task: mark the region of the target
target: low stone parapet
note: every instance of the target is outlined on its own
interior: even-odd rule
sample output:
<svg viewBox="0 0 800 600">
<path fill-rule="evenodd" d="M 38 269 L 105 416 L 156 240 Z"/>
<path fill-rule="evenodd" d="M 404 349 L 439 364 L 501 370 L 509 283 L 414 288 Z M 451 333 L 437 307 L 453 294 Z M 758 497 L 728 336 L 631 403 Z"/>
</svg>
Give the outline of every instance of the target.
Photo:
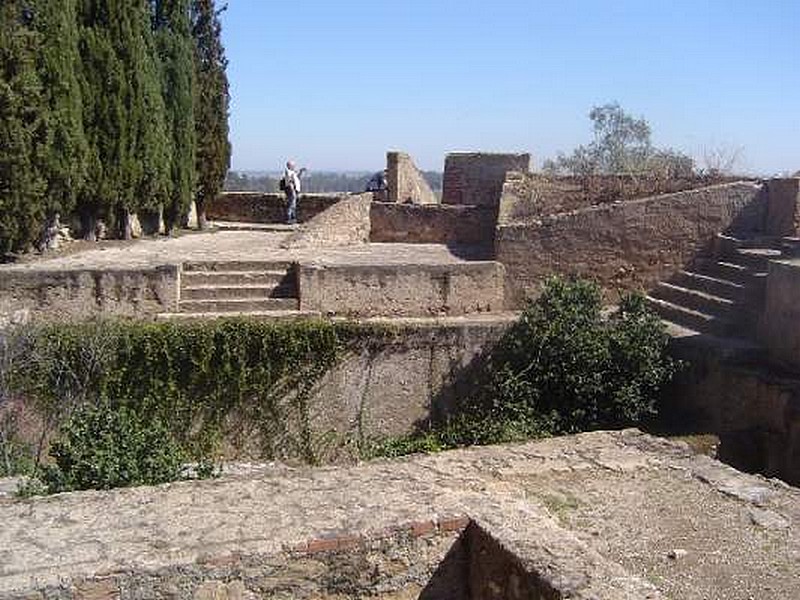
<svg viewBox="0 0 800 600">
<path fill-rule="evenodd" d="M 370 241 L 389 243 L 432 243 L 454 245 L 477 245 L 492 246 L 494 239 L 496 209 L 490 207 L 454 205 L 417 205 L 373 202 L 370 213 L 371 225 Z"/>
<path fill-rule="evenodd" d="M 255 223 L 282 223 L 286 221 L 287 202 L 284 193 L 239 192 L 224 192 L 206 208 L 206 216 L 210 220 L 248 222 Z M 297 217 L 300 222 L 306 221 L 340 201 L 347 194 L 302 194 L 298 199 L 297 210 Z"/>
<path fill-rule="evenodd" d="M 105 316 L 144 316 L 176 310 L 179 298 L 179 265 L 162 265 L 149 268 L 106 269 L 100 270 L 7 270 L 0 276 L 0 310 L 28 311 L 32 318 L 44 318 L 51 320 Z"/>
<path fill-rule="evenodd" d="M 300 309 L 316 311 L 330 315 L 357 316 L 415 316 L 456 315 L 502 311 L 504 307 L 505 270 L 500 263 L 492 261 L 474 261 L 446 264 L 350 265 L 321 265 L 312 263 L 300 265 L 299 274 Z"/>
</svg>

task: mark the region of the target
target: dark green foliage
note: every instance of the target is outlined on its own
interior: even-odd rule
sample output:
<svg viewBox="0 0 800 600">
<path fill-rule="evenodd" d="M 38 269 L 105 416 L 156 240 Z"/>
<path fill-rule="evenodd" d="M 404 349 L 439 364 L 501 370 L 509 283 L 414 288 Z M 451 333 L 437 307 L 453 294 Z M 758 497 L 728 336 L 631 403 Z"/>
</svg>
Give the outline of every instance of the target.
<svg viewBox="0 0 800 600">
<path fill-rule="evenodd" d="M 83 186 L 86 172 L 88 147 L 83 126 L 83 108 L 79 76 L 81 65 L 79 51 L 79 36 L 76 0 L 36 0 L 35 5 L 34 25 L 40 34 L 41 48 L 38 54 L 38 69 L 42 84 L 45 108 L 44 116 L 47 126 L 48 143 L 42 167 L 42 174 L 47 186 L 45 198 L 46 211 L 49 217 L 59 214 L 66 215 L 74 210 L 78 193 Z"/>
<path fill-rule="evenodd" d="M 113 227 L 124 228 L 124 219 L 129 212 L 142 208 L 155 208 L 167 195 L 170 149 L 166 132 L 164 103 L 161 93 L 161 82 L 153 38 L 149 3 L 145 0 L 84 0 L 80 15 L 82 39 L 84 122 L 92 150 L 89 177 L 82 202 L 83 212 L 103 215 Z"/>
<path fill-rule="evenodd" d="M 195 112 L 197 155 L 197 211 L 202 227 L 205 219 L 205 206 L 216 198 L 221 190 L 230 165 L 231 146 L 228 137 L 229 127 L 228 122 L 230 97 L 226 72 L 227 62 L 221 38 L 221 26 L 214 0 L 192 0 L 192 32 L 195 44 L 195 65 L 196 81 Z"/>
<path fill-rule="evenodd" d="M 61 429 L 59 438 L 52 444 L 50 453 L 55 462 L 42 471 L 41 479 L 49 493 L 76 490 L 113 488 L 136 485 L 153 485 L 176 480 L 180 477 L 184 456 L 171 434 L 158 418 L 145 418 L 123 404 L 117 405 L 103 402 L 94 406 L 83 406 L 74 413 Z"/>
<path fill-rule="evenodd" d="M 0 258 L 7 253 L 23 250 L 36 241 L 45 219 L 45 182 L 41 173 L 42 158 L 44 154 L 47 134 L 41 82 L 36 66 L 36 57 L 41 48 L 41 39 L 33 26 L 34 15 L 27 3 L 16 0 L 4 0 L 0 5 Z"/>
<path fill-rule="evenodd" d="M 166 207 L 166 221 L 169 228 L 179 225 L 187 213 L 194 193 L 196 176 L 195 171 L 195 99 L 194 44 L 191 34 L 189 0 L 154 0 L 155 9 L 154 20 L 156 43 L 161 63 L 167 130 L 171 142 L 170 181 L 169 197 Z"/>
<path fill-rule="evenodd" d="M 434 423 L 431 430 L 406 439 L 392 440 L 379 445 L 379 451 L 393 455 L 403 450 L 416 451 L 517 440 L 541 436 L 638 425 L 655 413 L 658 390 L 673 376 L 675 365 L 666 353 L 667 337 L 660 319 L 648 309 L 642 296 L 633 294 L 623 296 L 617 310 L 607 317 L 603 316 L 600 290 L 595 284 L 584 281 L 570 281 L 554 278 L 548 281 L 541 297 L 529 305 L 518 322 L 492 351 L 471 384 L 472 394 L 459 401 L 459 410 L 442 422 Z"/>
</svg>

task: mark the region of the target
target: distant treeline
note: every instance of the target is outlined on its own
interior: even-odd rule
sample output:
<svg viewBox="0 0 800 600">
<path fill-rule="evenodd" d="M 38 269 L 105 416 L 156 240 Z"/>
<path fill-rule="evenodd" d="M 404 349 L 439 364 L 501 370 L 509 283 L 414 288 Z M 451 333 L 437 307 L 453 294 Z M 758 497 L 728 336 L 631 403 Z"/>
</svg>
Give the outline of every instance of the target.
<svg viewBox="0 0 800 600">
<path fill-rule="evenodd" d="M 205 201 L 217 196 L 229 166 L 228 118 L 229 94 L 218 6 L 211 0 L 0 0 L 0 255 L 47 244 L 47 237 L 61 218 L 79 216 L 85 237 L 93 239 L 96 220 L 102 219 L 112 234 L 130 237 L 133 213 L 163 214 L 167 228 L 181 225 L 194 199 L 201 214 Z"/>
<path fill-rule="evenodd" d="M 350 192 L 365 192 L 367 181 L 375 174 L 370 172 L 354 173 L 323 172 L 309 172 L 302 178 L 302 192 L 313 193 Z M 225 191 L 240 191 L 277 192 L 280 175 L 249 174 L 245 172 L 229 171 L 224 186 Z M 442 173 L 434 171 L 424 171 L 423 175 L 434 192 L 442 190 Z"/>
</svg>

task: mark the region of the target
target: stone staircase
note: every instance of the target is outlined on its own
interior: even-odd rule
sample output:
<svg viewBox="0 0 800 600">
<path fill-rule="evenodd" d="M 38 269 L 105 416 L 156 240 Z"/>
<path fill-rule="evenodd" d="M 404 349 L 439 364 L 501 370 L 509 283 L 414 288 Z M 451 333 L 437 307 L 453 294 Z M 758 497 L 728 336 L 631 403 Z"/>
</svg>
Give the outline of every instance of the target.
<svg viewBox="0 0 800 600">
<path fill-rule="evenodd" d="M 769 260 L 781 257 L 790 241 L 779 239 L 741 239 L 720 234 L 715 241 L 714 259 L 698 260 L 693 267 L 682 271 L 668 281 L 659 283 L 648 295 L 648 302 L 667 323 L 673 333 L 699 333 L 725 337 L 751 338 L 755 333 L 758 319 L 763 306 L 767 272 Z"/>
<path fill-rule="evenodd" d="M 182 267 L 178 312 L 160 315 L 167 319 L 220 317 L 225 316 L 296 317 L 305 315 L 299 311 L 299 298 L 295 266 L 288 262 L 242 261 L 185 262 Z"/>
</svg>

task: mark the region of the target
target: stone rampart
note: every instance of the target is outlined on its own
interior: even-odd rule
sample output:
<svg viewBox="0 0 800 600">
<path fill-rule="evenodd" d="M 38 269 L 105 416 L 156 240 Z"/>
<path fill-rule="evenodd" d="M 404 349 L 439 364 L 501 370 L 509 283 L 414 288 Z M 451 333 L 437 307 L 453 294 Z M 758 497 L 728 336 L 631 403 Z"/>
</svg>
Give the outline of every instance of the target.
<svg viewBox="0 0 800 600">
<path fill-rule="evenodd" d="M 206 219 L 213 220 L 258 223 L 284 223 L 286 219 L 287 202 L 283 193 L 237 192 L 224 192 L 206 208 Z M 309 220 L 319 213 L 341 200 L 344 194 L 301 194 L 297 202 L 298 221 L 303 222 Z"/>
<path fill-rule="evenodd" d="M 492 245 L 494 240 L 495 220 L 495 211 L 490 207 L 446 205 L 428 205 L 424 206 L 376 202 L 372 204 L 370 215 L 371 223 L 370 241 L 375 242 L 404 243 L 428 243 L 460 245 Z"/>
<path fill-rule="evenodd" d="M 301 310 L 318 311 L 324 314 L 351 316 L 414 316 L 459 315 L 483 312 L 496 312 L 504 308 L 504 269 L 500 263 L 488 261 L 474 261 L 448 264 L 361 265 L 338 265 L 300 264 L 298 278 Z"/>
<path fill-rule="evenodd" d="M 438 204 L 439 200 L 430 187 L 420 171 L 415 165 L 409 154 L 394 151 L 387 153 L 387 167 L 388 201 L 393 202 L 420 204 Z"/>
<path fill-rule="evenodd" d="M 713 240 L 718 232 L 730 232 L 745 237 L 762 232 L 766 207 L 766 197 L 763 186 L 747 181 L 595 207 L 549 216 L 535 222 L 499 224 L 496 234 L 496 259 L 505 265 L 509 286 L 509 302 L 518 303 L 526 296 L 535 295 L 543 279 L 552 274 L 575 274 L 596 280 L 609 290 L 645 288 L 668 278 L 695 259 L 711 256 Z"/>
<path fill-rule="evenodd" d="M 531 158 L 529 154 L 510 154 L 467 152 L 449 153 L 445 160 L 445 168 L 443 178 L 443 192 L 442 203 L 497 207 L 500 198 L 507 172 L 528 172 Z"/>
<path fill-rule="evenodd" d="M 7 270 L 0 276 L 0 312 L 27 310 L 33 318 L 45 318 L 51 320 L 97 316 L 134 316 L 138 317 L 176 310 L 179 297 L 179 267 L 175 265 L 165 265 L 151 268 L 141 268 L 90 270 Z"/>
</svg>

